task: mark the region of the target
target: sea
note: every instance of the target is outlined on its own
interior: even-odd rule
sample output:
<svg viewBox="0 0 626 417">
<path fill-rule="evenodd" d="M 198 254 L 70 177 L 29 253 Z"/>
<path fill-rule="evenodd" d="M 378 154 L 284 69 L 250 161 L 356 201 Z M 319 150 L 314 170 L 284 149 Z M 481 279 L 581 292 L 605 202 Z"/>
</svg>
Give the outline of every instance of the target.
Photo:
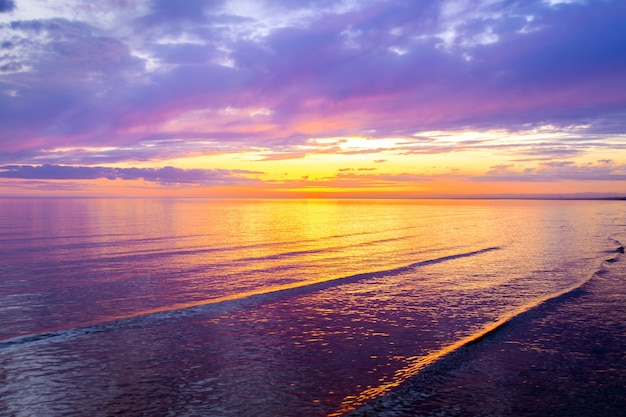
<svg viewBox="0 0 626 417">
<path fill-rule="evenodd" d="M 478 342 L 502 325 L 591 282 L 626 241 L 626 200 L 396 200 L 133 198 L 1 198 L 0 203 L 0 416 L 342 416 L 388 394 L 464 346 Z"/>
</svg>

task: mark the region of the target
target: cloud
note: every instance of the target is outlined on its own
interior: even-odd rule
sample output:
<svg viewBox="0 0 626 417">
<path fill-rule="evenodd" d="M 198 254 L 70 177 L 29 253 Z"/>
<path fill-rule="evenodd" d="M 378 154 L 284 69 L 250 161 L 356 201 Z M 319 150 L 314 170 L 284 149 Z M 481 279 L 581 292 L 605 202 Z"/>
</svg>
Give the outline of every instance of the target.
<svg viewBox="0 0 626 417">
<path fill-rule="evenodd" d="M 16 6 L 14 1 L 12 0 L 0 0 L 0 13 L 6 13 L 15 10 Z"/>
<path fill-rule="evenodd" d="M 468 178 L 473 181 L 500 182 L 546 182 L 569 181 L 626 181 L 626 165 L 617 164 L 610 160 L 600 160 L 594 163 L 588 163 L 578 164 L 572 161 L 553 161 L 540 163 L 538 167 L 526 168 L 518 168 L 513 164 L 507 164 L 492 166 L 486 174 L 487 175 Z"/>
<path fill-rule="evenodd" d="M 223 2 L 220 0 L 187 0 L 183 2 L 173 2 L 166 0 L 151 0 L 151 13 L 146 16 L 153 17 L 167 21 L 178 20 L 203 21 L 205 11 L 208 9 L 212 9 Z"/>
<path fill-rule="evenodd" d="M 9 62 L 0 66 L 0 72 L 15 72 L 20 71 L 23 67 L 22 63 L 16 62 Z"/>
<path fill-rule="evenodd" d="M 13 94 L 0 94 L 0 106 L 6 109 L 1 127 L 3 152 L 12 152 L 31 149 L 49 149 L 67 145 L 73 141 L 81 141 L 87 144 L 99 133 L 104 132 L 110 135 L 123 124 L 124 118 L 128 116 L 122 104 L 128 97 L 119 97 L 120 89 L 128 85 L 130 81 L 137 82 L 135 76 L 141 73 L 142 65 L 125 44 L 114 38 L 99 36 L 93 28 L 79 22 L 71 22 L 61 18 L 42 21 L 14 21 L 10 25 L 2 27 L 2 32 L 11 35 L 12 73 L 0 78 L 0 91 L 13 91 Z M 28 68 L 17 72 L 21 68 Z"/>
<path fill-rule="evenodd" d="M 306 176 L 296 179 L 268 180 L 264 182 L 266 188 L 275 190 L 286 189 L 315 189 L 319 187 L 327 188 L 331 185 L 333 189 L 344 189 L 359 188 L 373 190 L 373 189 L 405 187 L 432 181 L 437 177 L 420 174 L 405 173 L 397 174 L 379 173 L 381 174 L 365 173 L 348 168 L 347 170 L 340 169 L 334 176 L 310 178 L 310 176 Z"/>
<path fill-rule="evenodd" d="M 526 167 L 513 164 L 502 164 L 491 166 L 485 174 L 468 173 L 456 168 L 451 169 L 447 172 L 432 174 L 406 172 L 399 174 L 372 172 L 374 169 L 339 168 L 335 176 L 324 179 L 339 187 L 351 187 L 355 186 L 370 187 L 384 187 L 404 185 L 413 185 L 441 180 L 449 180 L 459 182 L 508 182 L 551 183 L 565 181 L 581 181 L 585 182 L 600 181 L 614 181 L 618 182 L 626 180 L 626 165 L 620 164 L 610 160 L 600 160 L 589 163 L 578 163 L 571 161 L 557 161 L 541 162 L 537 167 Z"/>
<path fill-rule="evenodd" d="M 8 152 L 0 155 L 0 164 L 29 164 L 34 160 L 40 164 L 87 165 L 113 164 L 130 161 L 137 162 L 158 162 L 173 156 L 184 157 L 189 157 L 201 155 L 224 154 L 238 151 L 240 145 L 236 143 L 224 143 L 208 140 L 162 139 L 157 139 L 138 143 L 132 146 L 89 146 L 67 147 L 58 149 Z"/>
<path fill-rule="evenodd" d="M 308 154 L 305 152 L 289 152 L 275 151 L 271 151 L 262 156 L 260 160 L 265 161 L 274 161 L 294 159 L 300 159 L 306 156 Z"/>
<path fill-rule="evenodd" d="M 623 1 L 582 2 L 554 5 L 538 0 L 524 2 L 486 1 L 474 3 L 434 0 L 416 2 L 394 1 L 332 2 L 324 0 L 300 2 L 286 1 L 232 2 L 191 0 L 183 2 L 152 0 L 143 8 L 123 1 L 113 2 L 99 8 L 82 3 L 76 18 L 61 6 L 49 9 L 56 16 L 34 18 L 10 1 L 0 2 L 0 11 L 13 11 L 16 20 L 0 20 L 0 108 L 4 109 L 0 129 L 0 162 L 86 164 L 86 156 L 60 150 L 97 147 L 113 149 L 103 163 L 169 156 L 146 150 L 144 145 L 155 141 L 181 140 L 184 145 L 166 149 L 172 159 L 202 148 L 207 140 L 220 143 L 211 149 L 225 150 L 259 148 L 267 150 L 266 160 L 301 157 L 308 138 L 356 135 L 412 138 L 414 133 L 426 130 L 472 129 L 482 131 L 499 128 L 514 132 L 549 123 L 562 130 L 575 123 L 590 125 L 584 135 L 596 134 L 599 143 L 609 135 L 626 131 L 626 90 L 622 87 L 626 61 Z M 555 140 L 532 148 L 524 144 L 519 156 L 581 156 L 585 142 Z M 424 154 L 504 146 L 488 140 L 478 143 L 405 145 L 407 153 Z M 379 153 L 383 148 L 364 150 L 345 150 L 341 153 Z M 227 109 L 266 109 L 262 116 L 251 111 L 223 112 Z"/>
<path fill-rule="evenodd" d="M 247 176 L 263 174 L 259 172 L 240 170 L 181 169 L 173 167 L 153 168 L 128 168 L 92 167 L 49 165 L 34 166 L 26 165 L 5 165 L 0 167 L 0 178 L 38 179 L 69 180 L 93 180 L 98 179 L 141 180 L 163 184 L 194 184 L 208 186 L 249 184 L 257 181 Z"/>
</svg>

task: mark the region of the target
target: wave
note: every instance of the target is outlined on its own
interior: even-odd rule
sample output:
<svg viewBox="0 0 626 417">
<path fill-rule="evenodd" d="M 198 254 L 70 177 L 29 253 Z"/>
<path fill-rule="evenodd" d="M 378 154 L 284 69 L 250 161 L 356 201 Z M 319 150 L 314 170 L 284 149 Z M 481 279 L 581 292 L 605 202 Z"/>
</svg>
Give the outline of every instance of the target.
<svg viewBox="0 0 626 417">
<path fill-rule="evenodd" d="M 96 321 L 75 324 L 70 327 L 51 329 L 40 333 L 24 335 L 2 340 L 0 340 L 0 350 L 21 345 L 39 342 L 60 337 L 72 337 L 116 330 L 120 328 L 141 327 L 151 325 L 147 323 L 129 322 L 133 320 L 151 318 L 163 319 L 205 312 L 209 309 L 224 309 L 240 307 L 242 303 L 251 304 L 272 301 L 280 298 L 310 293 L 342 285 L 371 279 L 398 276 L 412 271 L 420 267 L 478 255 L 501 249 L 498 247 L 489 247 L 473 251 L 455 254 L 417 262 L 395 268 L 362 273 L 320 281 L 307 281 L 287 284 L 276 287 L 266 288 L 209 299 L 160 307 L 122 315 L 109 317 L 101 321 Z M 119 324 L 124 321 L 124 325 Z"/>
<path fill-rule="evenodd" d="M 358 413 L 359 409 L 399 387 L 409 380 L 430 372 L 434 373 L 456 354 L 465 349 L 494 335 L 507 326 L 518 320 L 523 320 L 533 314 L 540 308 L 559 303 L 571 298 L 580 296 L 585 293 L 585 286 L 589 284 L 594 277 L 603 275 L 608 271 L 601 265 L 597 270 L 590 274 L 587 279 L 556 293 L 551 294 L 522 306 L 506 314 L 497 321 L 464 338 L 441 349 L 416 359 L 405 367 L 397 371 L 391 381 L 387 382 L 375 387 L 370 387 L 358 394 L 345 398 L 338 410 L 327 415 L 328 417 L 368 415 L 367 410 L 363 408 L 363 414 Z M 612 258 L 604 260 L 601 264 L 618 262 L 620 249 L 610 252 L 616 255 Z M 621 246 L 618 240 L 612 239 L 617 243 Z M 357 413 L 351 413 L 356 409 Z"/>
<path fill-rule="evenodd" d="M 148 243 L 162 243 L 166 244 L 173 241 L 196 238 L 209 238 L 216 235 L 210 234 L 190 234 L 161 237 L 150 237 L 136 238 L 129 234 L 115 233 L 106 233 L 75 235 L 45 236 L 37 236 L 36 240 L 47 244 L 37 247 L 31 246 L 34 237 L 25 233 L 16 232 L 12 233 L 4 233 L 0 243 L 9 248 L 24 243 L 28 244 L 27 252 L 31 254 L 35 252 L 47 252 L 51 250 L 96 249 L 122 247 L 132 247 Z M 331 235 L 321 238 L 314 238 L 297 241 L 286 241 L 255 243 L 251 243 L 244 245 L 233 245 L 225 247 L 209 247 L 205 245 L 189 246 L 185 249 L 174 251 L 159 249 L 130 251 L 96 259 L 93 261 L 105 261 L 114 260 L 129 256 L 137 256 L 154 254 L 169 255 L 179 255 L 209 252 L 235 251 L 243 249 L 248 249 L 316 242 L 349 237 L 370 235 L 382 233 L 379 231 L 363 232 Z M 55 244 L 56 241 L 64 242 L 77 239 L 81 241 L 74 243 Z M 93 240 L 113 237 L 117 240 Z M 12 235 L 20 236 L 18 238 L 8 238 Z M 390 229 L 390 231 L 407 230 L 403 229 Z M 20 249 L 12 249 L 12 251 L 20 251 Z"/>
<path fill-rule="evenodd" d="M 113 237 L 118 238 L 132 235 L 127 234 L 117 233 L 99 233 L 97 234 L 71 235 L 49 236 L 36 236 L 37 241 L 65 241 L 75 239 L 82 239 L 80 240 L 99 238 L 106 238 Z M 12 244 L 21 243 L 26 243 L 28 244 L 32 243 L 34 236 L 25 232 L 15 232 L 11 233 L 3 233 L 3 238 L 0 238 L 0 243 L 4 243 L 8 242 Z M 70 248 L 78 246 L 80 247 L 84 247 L 84 243 L 80 243 L 74 244 L 55 245 L 55 247 L 64 248 Z M 19 236 L 17 239 L 9 236 Z M 109 243 L 107 242 L 98 242 L 101 243 Z"/>
<path fill-rule="evenodd" d="M 332 236 L 320 239 L 309 239 L 298 241 L 266 242 L 250 243 L 242 245 L 217 246 L 195 245 L 173 250 L 160 247 L 152 249 L 141 249 L 112 253 L 108 255 L 95 258 L 81 259 L 31 264 L 35 267 L 44 267 L 52 269 L 71 266 L 84 266 L 112 262 L 129 262 L 139 260 L 148 260 L 152 258 L 158 258 L 217 253 L 234 252 L 251 249 L 257 249 L 316 242 L 333 239 L 376 234 L 381 232 L 366 232 Z M 52 250 L 70 250 L 79 248 L 82 250 L 96 248 L 101 249 L 107 247 L 113 248 L 120 247 L 132 247 L 136 245 L 154 242 L 163 243 L 189 238 L 208 237 L 213 235 L 184 235 L 183 236 L 156 238 L 126 239 L 121 241 L 105 242 L 84 242 L 72 244 L 56 245 L 47 245 L 36 248 L 8 248 L 0 252 L 15 253 L 22 252 L 30 256 L 34 252 L 48 252 Z M 234 259 L 237 261 L 260 261 L 307 254 L 315 252 L 305 250 L 301 251 L 294 251 L 282 254 L 270 255 L 266 257 Z M 407 236 L 396 238 L 377 239 L 353 244 L 330 247 L 329 251 L 406 239 Z M 109 236 L 107 235 L 93 235 L 97 236 Z M 56 237 L 51 239 L 60 239 Z M 46 238 L 37 239 L 42 240 Z"/>
</svg>

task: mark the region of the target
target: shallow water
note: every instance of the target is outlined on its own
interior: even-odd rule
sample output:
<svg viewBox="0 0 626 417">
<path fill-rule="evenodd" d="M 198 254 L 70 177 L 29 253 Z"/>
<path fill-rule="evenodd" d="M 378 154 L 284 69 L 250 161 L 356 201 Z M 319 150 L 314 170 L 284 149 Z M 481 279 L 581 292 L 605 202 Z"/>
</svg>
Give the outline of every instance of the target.
<svg viewBox="0 0 626 417">
<path fill-rule="evenodd" d="M 0 415 L 135 415 L 290 416 L 340 414 L 410 377 L 441 350 L 546 297 L 581 284 L 592 276 L 625 229 L 625 202 L 612 201 L 205 200 L 201 199 L 0 199 L 0 411 Z"/>
<path fill-rule="evenodd" d="M 589 281 L 573 290 L 549 300 L 513 318 L 487 335 L 478 342 L 464 345 L 424 369 L 401 386 L 348 414 L 351 417 L 412 417 L 416 416 L 533 417 L 557 416 L 562 417 L 623 417 L 626 398 L 626 288 L 623 284 L 626 276 L 626 257 L 617 250 L 607 256 L 607 260 Z"/>
</svg>

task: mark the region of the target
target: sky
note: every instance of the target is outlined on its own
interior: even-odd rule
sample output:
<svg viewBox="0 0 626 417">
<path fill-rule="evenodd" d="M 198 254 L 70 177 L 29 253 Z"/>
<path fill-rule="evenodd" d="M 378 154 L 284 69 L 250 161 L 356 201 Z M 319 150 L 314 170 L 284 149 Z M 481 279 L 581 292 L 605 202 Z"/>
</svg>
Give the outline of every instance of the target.
<svg viewBox="0 0 626 417">
<path fill-rule="evenodd" d="M 195 196 L 218 197 L 357 197 L 626 196 L 626 0 L 613 0 L 49 0 L 0 0 L 0 196 Z"/>
</svg>

